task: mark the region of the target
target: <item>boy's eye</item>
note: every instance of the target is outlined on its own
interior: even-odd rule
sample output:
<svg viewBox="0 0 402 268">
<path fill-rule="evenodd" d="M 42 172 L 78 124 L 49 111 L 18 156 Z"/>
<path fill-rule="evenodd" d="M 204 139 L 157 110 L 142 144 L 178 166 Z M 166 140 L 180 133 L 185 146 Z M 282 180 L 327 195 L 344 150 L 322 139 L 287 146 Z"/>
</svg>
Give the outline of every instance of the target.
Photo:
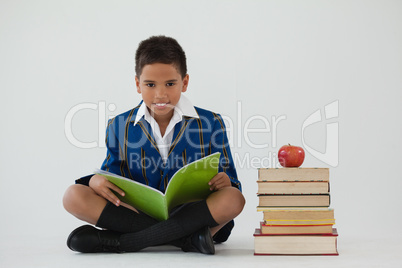
<svg viewBox="0 0 402 268">
<path fill-rule="evenodd" d="M 170 87 L 170 86 L 174 86 L 174 83 L 170 82 L 170 83 L 165 84 Z"/>
<path fill-rule="evenodd" d="M 146 86 L 149 87 L 155 87 L 155 84 L 153 83 L 147 83 Z"/>
</svg>

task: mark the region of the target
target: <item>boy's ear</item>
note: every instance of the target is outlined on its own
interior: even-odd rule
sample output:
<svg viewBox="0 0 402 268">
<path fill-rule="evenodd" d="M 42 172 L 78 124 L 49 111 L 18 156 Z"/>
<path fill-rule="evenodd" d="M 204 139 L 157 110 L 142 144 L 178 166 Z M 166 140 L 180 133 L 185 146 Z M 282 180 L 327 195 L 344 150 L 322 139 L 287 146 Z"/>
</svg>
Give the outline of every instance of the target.
<svg viewBox="0 0 402 268">
<path fill-rule="evenodd" d="M 137 92 L 141 94 L 140 83 L 139 79 L 136 75 L 135 77 L 135 79 L 137 90 Z"/>
<path fill-rule="evenodd" d="M 189 81 L 189 76 L 187 73 L 186 75 L 183 79 L 183 85 L 182 92 L 186 92 L 187 90 L 188 85 Z"/>
</svg>

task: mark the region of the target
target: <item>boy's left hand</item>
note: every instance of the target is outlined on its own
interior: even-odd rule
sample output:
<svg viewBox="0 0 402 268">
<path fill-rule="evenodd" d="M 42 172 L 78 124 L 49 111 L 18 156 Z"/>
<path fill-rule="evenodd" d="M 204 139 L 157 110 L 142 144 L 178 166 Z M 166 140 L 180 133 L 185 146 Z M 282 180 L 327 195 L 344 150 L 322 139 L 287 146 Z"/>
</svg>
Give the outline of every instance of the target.
<svg viewBox="0 0 402 268">
<path fill-rule="evenodd" d="M 231 182 L 229 177 L 228 176 L 225 172 L 220 172 L 212 178 L 208 184 L 210 185 L 210 190 L 212 191 L 216 191 L 222 189 L 222 188 L 231 186 Z"/>
</svg>

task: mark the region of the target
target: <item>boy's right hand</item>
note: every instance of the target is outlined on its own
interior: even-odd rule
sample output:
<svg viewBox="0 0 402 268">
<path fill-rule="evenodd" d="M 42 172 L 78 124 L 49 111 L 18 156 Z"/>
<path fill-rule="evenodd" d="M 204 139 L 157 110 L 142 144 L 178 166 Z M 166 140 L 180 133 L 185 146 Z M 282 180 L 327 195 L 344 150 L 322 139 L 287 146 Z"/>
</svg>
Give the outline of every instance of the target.
<svg viewBox="0 0 402 268">
<path fill-rule="evenodd" d="M 89 182 L 89 187 L 93 189 L 96 193 L 117 206 L 119 206 L 121 203 L 120 199 L 112 192 L 112 190 L 116 192 L 122 196 L 126 195 L 125 194 L 122 190 L 115 185 L 109 181 L 103 176 L 97 174 L 93 176 L 92 176 Z"/>
</svg>

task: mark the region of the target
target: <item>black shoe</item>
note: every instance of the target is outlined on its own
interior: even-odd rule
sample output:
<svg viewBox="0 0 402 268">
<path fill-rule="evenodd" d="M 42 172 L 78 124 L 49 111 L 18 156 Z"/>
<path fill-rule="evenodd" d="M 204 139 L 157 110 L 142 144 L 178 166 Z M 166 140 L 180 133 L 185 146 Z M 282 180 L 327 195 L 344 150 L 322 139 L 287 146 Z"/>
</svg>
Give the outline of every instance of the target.
<svg viewBox="0 0 402 268">
<path fill-rule="evenodd" d="M 109 252 L 122 252 L 119 247 L 120 245 L 120 233 L 115 232 L 106 230 L 100 230 L 92 226 L 88 225 L 84 225 L 72 231 L 67 240 L 67 245 L 71 250 L 83 253 Z"/>
<path fill-rule="evenodd" d="M 182 248 L 183 251 L 188 252 L 199 252 L 205 254 L 211 254 L 211 255 L 215 253 L 215 249 L 214 244 L 210 230 L 211 229 L 207 226 L 206 226 L 194 233 L 188 238 L 186 243 L 185 244 Z"/>
</svg>

